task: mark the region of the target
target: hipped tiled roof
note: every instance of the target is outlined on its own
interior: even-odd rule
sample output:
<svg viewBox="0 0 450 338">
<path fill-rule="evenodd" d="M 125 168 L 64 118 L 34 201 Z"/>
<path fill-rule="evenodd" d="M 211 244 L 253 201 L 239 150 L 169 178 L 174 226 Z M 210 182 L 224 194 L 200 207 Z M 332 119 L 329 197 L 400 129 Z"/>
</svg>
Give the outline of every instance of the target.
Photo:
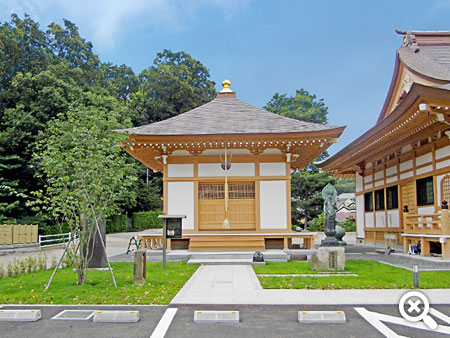
<svg viewBox="0 0 450 338">
<path fill-rule="evenodd" d="M 399 57 L 404 64 L 411 69 L 419 73 L 434 79 L 450 81 L 450 43 L 449 45 L 435 46 L 421 46 L 419 51 L 416 52 L 409 47 L 403 47 L 398 50 Z"/>
<path fill-rule="evenodd" d="M 341 127 L 306 122 L 284 117 L 258 108 L 233 97 L 229 97 L 223 98 L 219 97 L 203 105 L 186 112 L 165 120 L 142 126 L 118 130 L 120 131 L 135 135 L 205 135 L 228 134 L 291 133 L 324 131 Z"/>
</svg>

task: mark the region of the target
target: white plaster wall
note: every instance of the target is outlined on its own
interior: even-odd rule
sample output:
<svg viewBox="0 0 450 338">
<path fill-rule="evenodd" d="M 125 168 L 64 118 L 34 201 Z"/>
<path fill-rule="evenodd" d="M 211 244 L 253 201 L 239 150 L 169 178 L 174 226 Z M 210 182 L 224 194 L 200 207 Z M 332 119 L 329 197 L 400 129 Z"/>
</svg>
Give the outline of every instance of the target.
<svg viewBox="0 0 450 338">
<path fill-rule="evenodd" d="M 403 179 L 408 178 L 413 176 L 413 171 L 409 171 L 400 175 L 400 179 Z"/>
<path fill-rule="evenodd" d="M 418 207 L 418 214 L 421 215 L 426 214 L 430 214 L 435 213 L 435 209 L 434 206 L 428 206 L 426 207 Z M 426 218 L 422 218 L 421 221 L 433 221 L 432 217 L 424 217 Z M 431 227 L 431 224 L 428 224 L 425 226 L 430 227 Z"/>
<path fill-rule="evenodd" d="M 389 210 L 387 211 L 388 215 L 387 222 L 389 227 L 397 228 L 400 227 L 400 214 L 399 210 Z"/>
<path fill-rule="evenodd" d="M 260 163 L 260 176 L 286 176 L 286 163 L 282 162 L 277 162 L 273 163 Z"/>
<path fill-rule="evenodd" d="M 221 167 L 219 163 L 199 163 L 198 168 L 198 173 L 200 177 L 224 177 L 225 171 Z M 228 176 L 255 176 L 255 167 L 254 163 L 232 163 L 229 171 L 228 169 Z"/>
<path fill-rule="evenodd" d="M 364 196 L 362 195 L 358 195 L 360 196 L 356 196 L 356 216 L 357 236 L 359 238 L 363 238 L 365 237 L 364 230 L 365 221 L 364 216 Z"/>
<path fill-rule="evenodd" d="M 356 173 L 355 176 L 355 191 L 358 192 L 362 191 L 363 189 L 363 178 L 360 174 Z"/>
<path fill-rule="evenodd" d="M 365 213 L 365 226 L 368 227 L 374 227 L 374 220 L 373 216 L 374 217 L 372 212 L 367 212 L 369 213 Z"/>
<path fill-rule="evenodd" d="M 277 148 L 268 148 L 264 150 L 262 154 L 283 154 L 281 150 Z"/>
<path fill-rule="evenodd" d="M 384 184 L 384 180 L 379 180 L 381 181 L 376 181 L 375 183 L 375 187 L 380 186 Z"/>
<path fill-rule="evenodd" d="M 439 159 L 450 155 L 450 145 L 443 147 L 436 150 L 435 155 L 436 153 L 436 159 Z"/>
<path fill-rule="evenodd" d="M 389 176 L 397 173 L 397 166 L 392 166 L 394 167 L 390 167 L 386 169 L 386 176 Z"/>
<path fill-rule="evenodd" d="M 435 210 L 434 206 L 427 206 L 425 207 L 418 207 L 418 214 L 430 214 L 435 212 Z"/>
<path fill-rule="evenodd" d="M 287 229 L 287 224 L 286 182 L 284 181 L 260 181 L 260 223 L 261 229 Z"/>
<path fill-rule="evenodd" d="M 168 167 L 168 177 L 193 177 L 193 175 L 194 169 L 193 164 L 169 164 Z"/>
<path fill-rule="evenodd" d="M 412 150 L 412 146 L 410 145 L 408 145 L 402 148 L 402 154 L 406 153 Z"/>
<path fill-rule="evenodd" d="M 432 153 L 430 152 L 431 153 L 427 153 L 416 158 L 416 165 L 419 166 L 423 164 L 428 163 L 432 161 Z"/>
<path fill-rule="evenodd" d="M 413 166 L 413 161 L 411 160 L 407 160 L 409 161 L 406 161 L 402 163 L 400 163 L 400 171 L 405 171 L 403 170 L 411 169 Z"/>
<path fill-rule="evenodd" d="M 366 184 L 365 187 L 366 191 L 368 189 L 370 189 L 374 186 L 373 185 L 371 182 L 370 184 Z"/>
<path fill-rule="evenodd" d="M 380 179 L 384 177 L 384 171 L 379 171 L 375 173 L 374 176 L 375 180 L 376 180 Z"/>
<path fill-rule="evenodd" d="M 372 168 L 372 163 L 366 163 L 365 168 L 365 169 L 369 169 Z"/>
<path fill-rule="evenodd" d="M 395 182 L 399 179 L 398 178 L 397 176 L 394 176 L 386 179 L 386 183 L 389 183 L 387 184 Z"/>
<path fill-rule="evenodd" d="M 372 175 L 367 175 L 369 176 L 365 176 L 364 179 L 364 183 L 366 183 L 371 182 L 373 177 Z"/>
<path fill-rule="evenodd" d="M 386 221 L 385 216 L 385 212 L 383 211 L 379 211 L 375 213 L 376 223 L 376 227 L 385 227 Z"/>
<path fill-rule="evenodd" d="M 428 172 L 432 171 L 432 165 L 430 165 L 417 169 L 416 170 L 416 175 L 418 175 Z"/>
<path fill-rule="evenodd" d="M 172 152 L 170 156 L 172 157 L 175 156 L 190 156 L 190 155 L 189 151 L 185 150 L 176 150 Z"/>
<path fill-rule="evenodd" d="M 185 215 L 188 217 L 182 221 L 182 228 L 185 230 L 190 230 L 194 229 L 194 182 L 168 182 L 168 189 L 167 193 L 168 197 L 168 206 L 167 210 L 169 215 Z"/>
<path fill-rule="evenodd" d="M 450 160 L 443 160 L 445 161 L 437 162 L 436 163 L 436 168 L 439 169 L 444 168 L 450 166 Z"/>
</svg>

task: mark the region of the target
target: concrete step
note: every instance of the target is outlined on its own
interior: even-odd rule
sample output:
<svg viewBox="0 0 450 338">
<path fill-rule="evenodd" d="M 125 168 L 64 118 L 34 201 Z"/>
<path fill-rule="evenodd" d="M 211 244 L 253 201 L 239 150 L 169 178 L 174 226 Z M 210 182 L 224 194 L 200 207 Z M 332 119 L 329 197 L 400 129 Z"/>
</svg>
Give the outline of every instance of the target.
<svg viewBox="0 0 450 338">
<path fill-rule="evenodd" d="M 202 251 L 202 252 L 182 250 L 172 250 L 167 252 L 167 261 L 187 261 L 191 259 L 198 260 L 238 260 L 242 259 L 252 261 L 255 251 L 237 251 L 233 252 L 227 251 Z M 264 259 L 267 261 L 276 262 L 287 262 L 289 258 L 289 255 L 281 250 L 269 250 L 267 251 L 262 251 Z M 146 253 L 147 257 L 147 261 L 160 261 L 162 258 L 162 250 L 147 250 Z"/>
<path fill-rule="evenodd" d="M 187 262 L 188 265 L 198 264 L 205 265 L 240 265 L 265 264 L 263 263 L 255 263 L 251 260 L 253 259 L 248 259 L 240 258 L 242 259 L 232 258 L 223 258 L 221 259 L 217 258 L 215 259 L 189 259 Z"/>
</svg>

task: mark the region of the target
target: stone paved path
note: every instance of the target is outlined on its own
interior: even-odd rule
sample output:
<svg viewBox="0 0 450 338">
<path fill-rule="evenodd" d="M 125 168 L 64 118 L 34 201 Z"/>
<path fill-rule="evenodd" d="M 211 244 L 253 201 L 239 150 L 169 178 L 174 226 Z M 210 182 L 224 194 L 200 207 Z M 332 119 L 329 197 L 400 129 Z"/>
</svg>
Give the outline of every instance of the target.
<svg viewBox="0 0 450 338">
<path fill-rule="evenodd" d="M 295 290 L 263 289 L 252 267 L 247 265 L 206 265 L 200 267 L 174 298 L 170 304 L 205 304 L 264 305 L 303 305 L 308 304 L 327 305 L 364 304 L 381 305 L 398 304 L 401 296 L 409 290 L 396 290 L 392 289 L 378 290 Z M 428 296 L 431 304 L 450 304 L 450 289 L 435 289 L 431 290 L 420 290 Z"/>
</svg>

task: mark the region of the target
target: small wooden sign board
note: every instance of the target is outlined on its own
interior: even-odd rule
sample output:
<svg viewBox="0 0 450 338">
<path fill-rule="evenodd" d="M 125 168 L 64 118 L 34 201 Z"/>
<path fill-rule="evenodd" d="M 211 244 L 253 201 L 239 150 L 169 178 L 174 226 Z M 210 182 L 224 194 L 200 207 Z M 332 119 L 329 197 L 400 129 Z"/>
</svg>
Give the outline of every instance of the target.
<svg viewBox="0 0 450 338">
<path fill-rule="evenodd" d="M 163 257 L 162 264 L 164 270 L 166 266 L 167 238 L 182 238 L 182 219 L 187 218 L 186 215 L 164 215 L 164 214 L 157 217 L 163 220 Z"/>
</svg>

